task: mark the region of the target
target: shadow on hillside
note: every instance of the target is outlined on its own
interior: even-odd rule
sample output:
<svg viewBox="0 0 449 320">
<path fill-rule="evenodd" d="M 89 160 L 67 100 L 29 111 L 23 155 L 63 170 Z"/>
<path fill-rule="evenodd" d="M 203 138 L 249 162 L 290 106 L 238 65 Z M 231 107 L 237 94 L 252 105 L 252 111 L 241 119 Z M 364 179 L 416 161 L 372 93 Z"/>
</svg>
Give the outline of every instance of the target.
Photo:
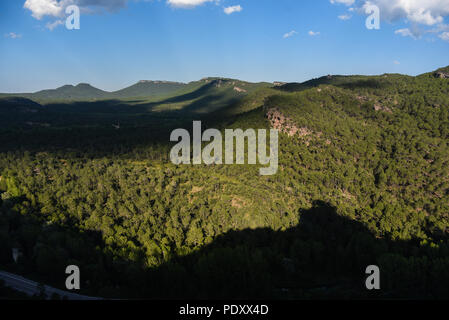
<svg viewBox="0 0 449 320">
<path fill-rule="evenodd" d="M 338 86 L 347 89 L 353 90 L 356 89 L 381 89 L 387 87 L 387 84 L 380 81 L 376 79 L 369 79 L 365 80 L 361 80 L 351 81 L 344 83 L 336 85 Z"/>
<path fill-rule="evenodd" d="M 177 103 L 182 102 L 188 101 L 199 98 L 206 94 L 217 85 L 215 81 L 212 81 L 191 92 L 177 96 L 165 99 L 157 102 L 157 104 Z"/>
<path fill-rule="evenodd" d="M 153 103 L 138 104 L 134 105 L 129 102 L 114 99 L 100 101 L 82 102 L 54 103 L 46 105 L 43 109 L 35 110 L 9 109 L 0 120 L 0 152 L 17 151 L 44 152 L 61 152 L 65 153 L 69 150 L 87 157 L 103 157 L 112 155 L 116 156 L 134 152 L 134 149 L 157 145 L 170 146 L 170 133 L 177 128 L 192 129 L 192 120 L 201 120 L 205 122 L 217 124 L 223 119 L 214 119 L 213 115 L 218 109 L 234 104 L 237 100 L 222 94 L 209 91 L 215 84 L 211 82 L 191 93 Z M 198 97 L 198 101 L 187 103 L 183 110 L 170 110 L 158 112 L 150 112 L 154 107 L 165 103 L 187 101 Z"/>
<path fill-rule="evenodd" d="M 263 229 L 231 231 L 219 236 L 211 243 L 185 256 L 153 256 L 157 260 L 166 260 L 160 266 L 150 269 L 142 269 L 143 255 L 133 261 L 113 257 L 111 249 L 102 242 L 100 232 L 81 232 L 56 225 L 45 226 L 35 219 L 9 212 L 11 236 L 2 243 L 2 266 L 7 265 L 9 271 L 31 275 L 55 286 L 63 287 L 65 280 L 64 268 L 69 264 L 76 264 L 81 268 L 83 293 L 105 297 L 160 299 L 344 299 L 373 298 L 449 298 L 449 285 L 447 243 L 439 249 L 418 246 L 414 241 L 394 241 L 376 238 L 364 225 L 339 215 L 334 208 L 318 200 L 311 209 L 300 211 L 300 225 L 286 230 Z M 381 271 L 381 290 L 372 292 L 365 289 L 365 268 L 373 264 L 379 266 Z M 17 244 L 24 250 L 24 257 L 18 266 L 5 260 L 4 251 Z"/>
<path fill-rule="evenodd" d="M 342 88 L 351 90 L 360 89 L 380 89 L 384 88 L 388 86 L 388 84 L 383 82 L 378 79 L 357 79 L 356 76 L 328 76 L 310 80 L 302 83 L 289 83 L 282 86 L 277 89 L 289 92 L 294 92 L 301 91 L 320 86 L 321 85 L 331 85 Z"/>
<path fill-rule="evenodd" d="M 184 111 L 197 114 L 204 114 L 213 113 L 227 106 L 231 106 L 239 100 L 239 98 L 228 99 L 222 94 L 216 94 L 212 95 L 209 95 L 191 103 L 183 108 Z"/>
<path fill-rule="evenodd" d="M 343 76 L 324 76 L 322 77 L 313 79 L 300 83 L 288 83 L 276 88 L 282 91 L 293 92 L 297 91 L 301 91 L 316 87 L 320 85 L 331 85 L 335 83 L 335 78 L 340 78 Z"/>
<path fill-rule="evenodd" d="M 154 108 L 168 104 L 186 103 L 181 110 L 166 111 L 175 114 L 180 116 L 202 114 L 213 112 L 228 105 L 231 105 L 240 99 L 237 97 L 233 98 L 229 97 L 223 92 L 217 92 L 215 89 L 219 87 L 217 79 L 206 84 L 191 92 L 177 96 L 148 103 L 145 102 L 139 105 L 149 110 L 154 110 Z"/>
</svg>

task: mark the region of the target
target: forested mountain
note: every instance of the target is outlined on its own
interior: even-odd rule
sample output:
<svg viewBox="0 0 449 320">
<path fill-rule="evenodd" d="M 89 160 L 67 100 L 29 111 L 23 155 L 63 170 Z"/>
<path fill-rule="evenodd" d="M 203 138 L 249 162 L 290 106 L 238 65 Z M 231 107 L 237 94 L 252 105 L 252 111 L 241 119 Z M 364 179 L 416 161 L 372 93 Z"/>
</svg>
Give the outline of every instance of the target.
<svg viewBox="0 0 449 320">
<path fill-rule="evenodd" d="M 327 76 L 300 84 L 288 84 L 278 87 L 229 79 L 211 78 L 188 84 L 175 94 L 161 99 L 52 103 L 33 106 L 38 112 L 17 112 L 16 120 L 0 121 L 0 267 L 63 288 L 66 265 L 77 264 L 82 270 L 82 292 L 92 296 L 163 299 L 172 298 L 449 298 L 449 80 L 430 73 L 414 77 L 392 74 L 377 76 Z M 202 120 L 203 128 L 280 129 L 278 174 L 260 177 L 257 165 L 172 165 L 169 159 L 171 129 L 192 127 L 192 120 Z M 365 267 L 372 264 L 380 266 L 382 291 L 370 292 L 365 289 Z M 11 251 L 15 247 L 23 254 L 16 262 L 12 261 Z M 48 125 L 28 125 L 26 121 Z"/>
<path fill-rule="evenodd" d="M 28 93 L 0 94 L 0 98 L 15 98 L 20 97 L 34 100 L 34 101 L 46 104 L 60 102 L 67 102 L 92 101 L 118 99 L 124 99 L 130 101 L 135 98 L 139 98 L 143 101 L 152 102 L 165 99 L 179 101 L 184 98 L 201 98 L 205 99 L 209 95 L 215 95 L 214 100 L 219 99 L 219 94 L 226 90 L 235 96 L 244 94 L 257 88 L 271 86 L 267 83 L 251 83 L 232 79 L 220 78 L 205 78 L 199 81 L 195 81 L 188 83 L 184 83 L 168 81 L 161 81 L 141 80 L 134 84 L 123 89 L 111 92 L 104 91 L 85 83 L 81 83 L 75 86 L 71 85 L 65 85 L 56 89 L 43 90 L 33 93 Z"/>
<path fill-rule="evenodd" d="M 65 85 L 56 89 L 43 90 L 33 93 L 4 94 L 0 94 L 0 96 L 16 96 L 28 98 L 43 102 L 60 101 L 66 100 L 69 101 L 83 101 L 105 99 L 113 99 L 143 97 L 154 97 L 163 96 L 180 90 L 187 85 L 186 84 L 164 81 L 145 81 L 143 80 L 131 86 L 114 92 L 107 92 L 94 87 L 89 84 L 81 83 L 75 86 L 71 85 Z"/>
<path fill-rule="evenodd" d="M 90 84 L 82 83 L 75 86 L 70 85 L 66 85 L 57 89 L 51 90 L 46 90 L 40 91 L 31 95 L 31 98 L 35 99 L 48 100 L 64 100 L 62 99 L 70 100 L 74 100 L 95 99 L 99 99 L 107 97 L 108 93 L 104 91 L 91 86 Z"/>
<path fill-rule="evenodd" d="M 137 83 L 131 86 L 111 93 L 111 96 L 119 98 L 139 97 L 160 96 L 170 94 L 182 90 L 187 84 L 177 82 L 161 81 L 152 81 L 142 80 Z"/>
</svg>

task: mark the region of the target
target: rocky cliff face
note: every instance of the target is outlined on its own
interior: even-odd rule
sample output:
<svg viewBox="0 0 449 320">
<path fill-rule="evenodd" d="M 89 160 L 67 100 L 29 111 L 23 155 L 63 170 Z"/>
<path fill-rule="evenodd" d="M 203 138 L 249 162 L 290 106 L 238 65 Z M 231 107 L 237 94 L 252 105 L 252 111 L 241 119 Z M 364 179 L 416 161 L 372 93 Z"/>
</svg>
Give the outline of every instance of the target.
<svg viewBox="0 0 449 320">
<path fill-rule="evenodd" d="M 323 137 L 323 132 L 315 132 L 310 129 L 306 127 L 298 127 L 293 121 L 293 120 L 285 116 L 281 113 L 279 109 L 275 108 L 272 108 L 267 110 L 266 116 L 271 123 L 271 127 L 280 131 L 286 134 L 290 137 L 297 136 L 308 146 L 309 146 L 312 140 L 321 140 L 327 145 L 331 144 L 330 140 Z"/>
<path fill-rule="evenodd" d="M 445 79 L 449 79 L 449 74 L 447 73 L 441 72 L 437 72 L 433 75 L 437 78 Z"/>
<path fill-rule="evenodd" d="M 266 115 L 267 117 L 270 121 L 273 128 L 285 133 L 289 135 L 289 136 L 293 136 L 301 130 L 294 124 L 292 120 L 286 117 L 277 109 L 272 108 L 268 110 Z"/>
</svg>

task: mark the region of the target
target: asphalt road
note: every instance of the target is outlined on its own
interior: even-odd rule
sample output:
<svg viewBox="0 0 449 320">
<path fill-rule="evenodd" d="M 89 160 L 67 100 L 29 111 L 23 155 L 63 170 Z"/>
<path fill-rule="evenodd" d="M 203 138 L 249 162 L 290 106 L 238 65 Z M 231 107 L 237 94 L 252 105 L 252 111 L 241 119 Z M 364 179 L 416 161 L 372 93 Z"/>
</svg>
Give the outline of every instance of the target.
<svg viewBox="0 0 449 320">
<path fill-rule="evenodd" d="M 31 296 L 40 294 L 43 287 L 44 289 L 44 293 L 47 299 L 51 298 L 53 294 L 58 294 L 61 298 L 65 298 L 69 300 L 101 300 L 102 298 L 93 297 L 85 296 L 62 290 L 51 287 L 46 285 L 42 286 L 43 285 L 39 286 L 39 283 L 33 281 L 17 275 L 2 271 L 0 271 L 0 279 L 4 281 L 5 286 L 9 287 L 17 291 L 19 291 Z"/>
</svg>

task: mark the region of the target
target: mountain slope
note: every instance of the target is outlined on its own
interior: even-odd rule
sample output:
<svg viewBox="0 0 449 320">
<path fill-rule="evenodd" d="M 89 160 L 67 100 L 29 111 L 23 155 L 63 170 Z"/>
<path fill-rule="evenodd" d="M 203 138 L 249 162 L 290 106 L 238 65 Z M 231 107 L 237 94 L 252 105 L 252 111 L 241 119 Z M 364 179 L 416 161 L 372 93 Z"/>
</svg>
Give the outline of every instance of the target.
<svg viewBox="0 0 449 320">
<path fill-rule="evenodd" d="M 207 114 L 224 108 L 228 108 L 243 99 L 247 96 L 254 93 L 259 90 L 271 86 L 271 84 L 265 83 L 251 83 L 233 79 L 217 78 L 206 78 L 201 80 L 188 83 L 179 91 L 165 97 L 149 97 L 148 101 L 144 101 L 138 105 L 145 107 L 149 110 L 156 112 L 177 112 L 195 114 Z"/>
<path fill-rule="evenodd" d="M 110 96 L 108 92 L 101 90 L 90 85 L 90 84 L 81 83 L 75 86 L 70 85 L 66 85 L 56 89 L 44 90 L 34 93 L 29 95 L 30 98 L 38 100 L 78 100 L 101 99 L 106 98 Z"/>
<path fill-rule="evenodd" d="M 44 108 L 39 104 L 29 99 L 24 98 L 20 97 L 0 97 L 0 109 L 6 111 L 13 111 L 28 110 L 26 109 L 33 110 L 38 110 Z"/>
<path fill-rule="evenodd" d="M 111 93 L 111 96 L 117 98 L 145 97 L 153 97 L 162 96 L 174 93 L 184 88 L 187 84 L 177 82 L 163 81 L 152 81 L 142 80 L 137 83 L 131 86 Z"/>
<path fill-rule="evenodd" d="M 219 95 L 227 89 L 236 96 L 241 96 L 258 88 L 263 87 L 271 86 L 271 84 L 265 83 L 251 83 L 238 80 L 221 78 L 205 78 L 201 80 L 185 83 L 166 81 L 158 81 L 142 80 L 135 84 L 126 88 L 112 92 L 107 92 L 94 87 L 85 83 L 81 83 L 75 86 L 71 85 L 67 85 L 54 89 L 43 90 L 33 93 L 22 93 L 0 94 L 0 97 L 22 97 L 42 102 L 63 101 L 63 100 L 72 101 L 80 101 L 110 99 L 132 99 L 134 98 L 145 99 L 149 101 L 184 101 L 196 99 L 208 94 L 213 95 Z"/>
</svg>

